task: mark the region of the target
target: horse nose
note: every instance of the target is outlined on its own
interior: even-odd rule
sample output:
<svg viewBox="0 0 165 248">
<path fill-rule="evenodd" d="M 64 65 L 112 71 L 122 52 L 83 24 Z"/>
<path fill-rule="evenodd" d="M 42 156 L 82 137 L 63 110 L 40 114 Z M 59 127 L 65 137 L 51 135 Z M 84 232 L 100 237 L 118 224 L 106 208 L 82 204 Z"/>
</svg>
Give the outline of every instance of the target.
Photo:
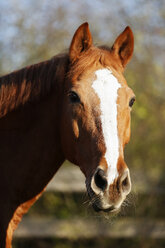
<svg viewBox="0 0 165 248">
<path fill-rule="evenodd" d="M 128 195 L 130 193 L 131 189 L 131 183 L 130 174 L 128 169 L 127 169 L 122 173 L 123 174 L 119 176 L 117 182 L 117 187 L 118 191 L 122 194 Z"/>
<path fill-rule="evenodd" d="M 99 168 L 96 172 L 94 176 L 94 181 L 97 187 L 103 191 L 105 191 L 106 187 L 107 189 L 107 183 L 108 185 L 106 177 L 104 170 L 103 170 Z"/>
</svg>

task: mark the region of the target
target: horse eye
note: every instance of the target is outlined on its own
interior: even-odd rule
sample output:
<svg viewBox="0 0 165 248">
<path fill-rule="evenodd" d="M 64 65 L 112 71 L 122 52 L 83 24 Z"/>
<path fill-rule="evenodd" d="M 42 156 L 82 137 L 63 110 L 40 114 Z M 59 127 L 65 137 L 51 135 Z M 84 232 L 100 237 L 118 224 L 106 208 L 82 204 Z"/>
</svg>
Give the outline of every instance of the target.
<svg viewBox="0 0 165 248">
<path fill-rule="evenodd" d="M 134 97 L 130 100 L 129 105 L 131 107 L 132 107 L 135 101 L 135 97 Z"/>
<path fill-rule="evenodd" d="M 73 91 L 70 91 L 69 94 L 68 93 L 71 103 L 79 103 L 80 102 L 80 98 L 79 98 L 78 94 Z"/>
</svg>

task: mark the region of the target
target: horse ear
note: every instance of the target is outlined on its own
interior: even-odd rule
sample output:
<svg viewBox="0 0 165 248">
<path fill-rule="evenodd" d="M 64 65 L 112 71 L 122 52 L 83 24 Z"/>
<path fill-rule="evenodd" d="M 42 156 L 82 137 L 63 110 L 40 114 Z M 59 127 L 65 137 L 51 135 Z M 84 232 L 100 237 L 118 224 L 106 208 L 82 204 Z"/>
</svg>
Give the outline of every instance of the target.
<svg viewBox="0 0 165 248">
<path fill-rule="evenodd" d="M 90 32 L 88 23 L 86 22 L 87 23 L 83 23 L 76 31 L 74 35 L 70 46 L 69 53 L 70 61 L 73 62 L 78 58 L 81 53 L 89 49 L 92 45 L 92 36 Z"/>
<path fill-rule="evenodd" d="M 124 68 L 127 64 L 131 58 L 133 53 L 134 45 L 134 38 L 133 33 L 130 27 L 128 25 L 123 32 L 118 36 L 114 43 L 112 47 L 112 50 L 116 56 L 118 56 L 120 60 L 123 67 Z"/>
</svg>

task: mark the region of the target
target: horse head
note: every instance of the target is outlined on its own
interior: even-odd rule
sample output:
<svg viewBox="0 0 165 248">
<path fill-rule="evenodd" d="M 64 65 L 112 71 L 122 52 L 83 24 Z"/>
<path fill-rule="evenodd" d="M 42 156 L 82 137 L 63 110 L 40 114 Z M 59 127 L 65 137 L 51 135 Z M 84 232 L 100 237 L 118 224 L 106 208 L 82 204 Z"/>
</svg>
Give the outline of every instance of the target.
<svg viewBox="0 0 165 248">
<path fill-rule="evenodd" d="M 70 46 L 69 55 L 69 67 L 64 87 L 64 98 L 62 110 L 61 131 L 61 142 L 63 151 L 66 158 L 80 167 L 86 178 L 86 183 L 88 194 L 96 211 L 114 211 L 120 208 L 124 200 L 131 190 L 131 182 L 129 170 L 124 159 L 124 146 L 129 142 L 130 136 L 130 115 L 132 106 L 135 100 L 135 96 L 132 90 L 128 86 L 123 74 L 126 65 L 132 57 L 133 51 L 133 34 L 129 26 L 119 35 L 111 48 L 103 46 L 97 47 L 93 45 L 92 38 L 89 28 L 88 23 L 83 23 L 77 30 L 74 35 Z"/>
</svg>

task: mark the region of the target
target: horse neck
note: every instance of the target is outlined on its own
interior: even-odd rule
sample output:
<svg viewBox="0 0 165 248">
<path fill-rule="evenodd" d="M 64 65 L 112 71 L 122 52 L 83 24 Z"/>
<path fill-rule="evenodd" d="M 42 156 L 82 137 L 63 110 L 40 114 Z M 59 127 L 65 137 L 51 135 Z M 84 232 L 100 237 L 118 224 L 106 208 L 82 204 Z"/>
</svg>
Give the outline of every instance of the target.
<svg viewBox="0 0 165 248">
<path fill-rule="evenodd" d="M 0 150 L 2 155 L 1 158 L 4 163 L 0 166 L 3 167 L 8 171 L 18 171 L 21 176 L 23 186 L 26 179 L 24 175 L 28 176 L 32 183 L 34 175 L 30 172 L 33 171 L 37 178 L 32 184 L 36 190 L 34 196 L 47 183 L 65 159 L 60 144 L 60 120 L 63 86 L 67 69 L 67 57 L 56 57 L 52 63 L 36 65 L 28 68 L 28 71 L 18 71 L 1 79 L 1 89 L 4 84 L 3 92 L 6 93 L 8 89 L 8 97 L 4 95 L 0 91 L 1 106 L 3 106 L 3 112 L 1 112 L 0 127 L 0 140 L 1 138 Z M 36 70 L 36 66 L 42 67 L 38 71 L 39 74 L 35 73 L 37 76 L 34 75 L 34 70 Z M 41 87 L 35 88 L 36 83 L 40 84 Z M 45 82 L 49 76 L 51 82 Z M 22 89 L 23 81 L 25 90 Z M 54 68 L 54 73 L 50 73 Z M 14 89 L 16 93 L 12 95 Z M 11 161 L 16 161 L 11 165 Z M 39 186 L 35 185 L 36 181 Z M 19 82 L 15 82 L 17 78 Z M 27 85 L 30 81 L 30 86 Z M 29 79 L 31 74 L 31 80 Z M 29 95 L 27 92 L 29 89 Z"/>
</svg>

